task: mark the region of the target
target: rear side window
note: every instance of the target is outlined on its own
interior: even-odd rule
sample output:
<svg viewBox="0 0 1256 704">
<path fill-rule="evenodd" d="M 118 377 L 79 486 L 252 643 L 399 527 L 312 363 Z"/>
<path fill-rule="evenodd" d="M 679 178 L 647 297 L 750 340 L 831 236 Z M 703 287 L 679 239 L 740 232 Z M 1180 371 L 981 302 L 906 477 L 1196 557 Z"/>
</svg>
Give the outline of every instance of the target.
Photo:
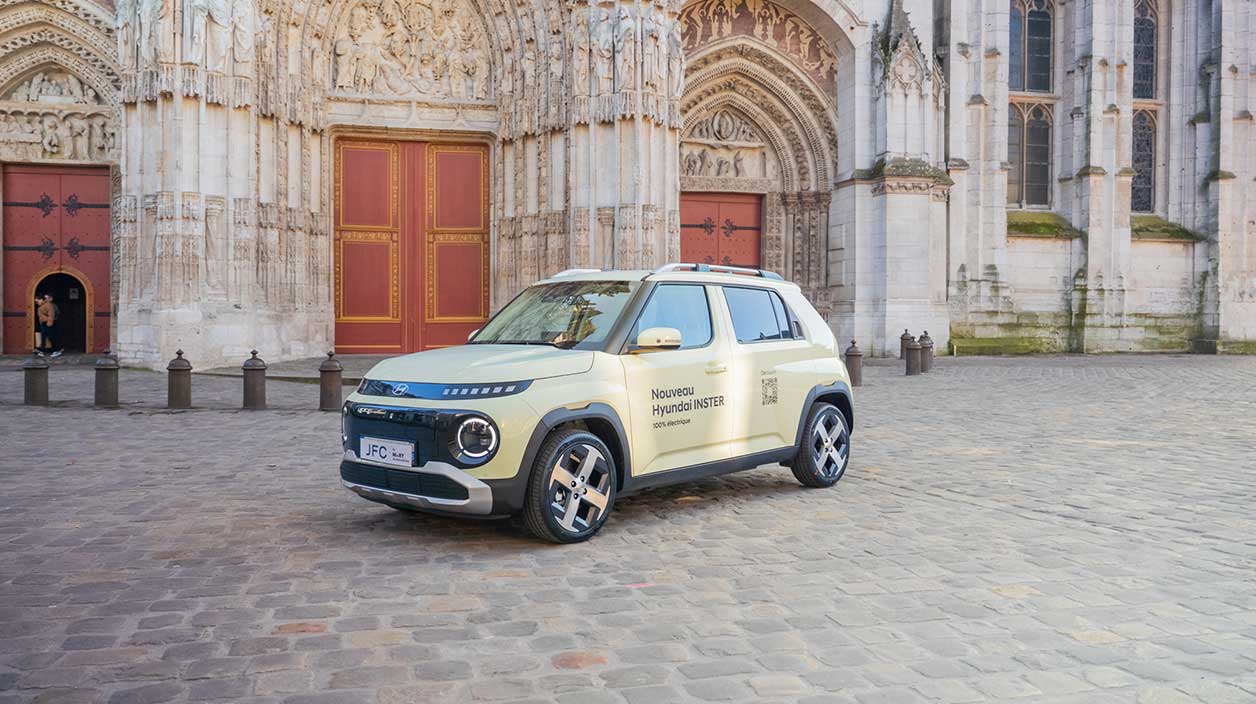
<svg viewBox="0 0 1256 704">
<path fill-rule="evenodd" d="M 677 329 L 681 334 L 681 349 L 688 349 L 707 345 L 712 340 L 712 329 L 709 307 L 704 285 L 661 284 L 656 288 L 640 315 L 632 331 L 630 341 L 635 342 L 641 331 L 655 327 L 665 327 Z"/>
<path fill-rule="evenodd" d="M 724 287 L 723 290 L 730 313 L 738 342 L 745 343 L 772 340 L 793 339 L 795 327 L 792 323 L 790 314 L 777 293 L 765 289 L 734 287 Z"/>
</svg>

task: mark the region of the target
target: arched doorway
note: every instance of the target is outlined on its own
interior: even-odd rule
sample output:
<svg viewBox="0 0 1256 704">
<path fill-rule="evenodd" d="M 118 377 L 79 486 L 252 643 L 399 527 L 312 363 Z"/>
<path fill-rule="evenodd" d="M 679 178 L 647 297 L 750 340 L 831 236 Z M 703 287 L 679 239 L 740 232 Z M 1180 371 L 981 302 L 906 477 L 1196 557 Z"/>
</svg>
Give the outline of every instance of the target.
<svg viewBox="0 0 1256 704">
<path fill-rule="evenodd" d="M 108 168 L 59 165 L 3 164 L 3 200 L 0 219 L 3 235 L 3 346 L 5 354 L 30 354 L 36 327 L 33 309 L 34 296 L 46 287 L 61 308 L 82 309 L 74 326 L 75 351 L 97 353 L 104 351 L 110 345 L 110 177 Z"/>
<path fill-rule="evenodd" d="M 36 283 L 31 316 L 35 320 L 34 301 L 50 294 L 58 314 L 54 329 L 53 348 L 68 354 L 83 353 L 89 349 L 88 310 L 90 295 L 90 287 L 73 275 L 65 272 L 58 272 L 49 274 Z"/>
<path fill-rule="evenodd" d="M 800 284 L 817 308 L 827 315 L 832 304 L 828 277 L 830 210 L 838 152 L 837 89 L 839 69 L 850 61 L 850 43 L 835 23 L 807 2 L 760 0 L 695 0 L 686 3 L 679 17 L 687 60 L 685 88 L 680 104 L 685 123 L 680 145 L 681 197 L 681 252 L 704 260 L 755 265 L 775 271 Z"/>
</svg>

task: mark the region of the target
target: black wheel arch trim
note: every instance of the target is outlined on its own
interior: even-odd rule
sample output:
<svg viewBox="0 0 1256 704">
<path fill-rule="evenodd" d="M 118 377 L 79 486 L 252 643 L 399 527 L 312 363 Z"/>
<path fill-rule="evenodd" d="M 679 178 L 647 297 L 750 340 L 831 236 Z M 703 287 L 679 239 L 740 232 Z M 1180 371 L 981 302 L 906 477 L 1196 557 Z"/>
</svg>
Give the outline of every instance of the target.
<svg viewBox="0 0 1256 704">
<path fill-rule="evenodd" d="M 811 389 L 802 407 L 795 438 L 795 448 L 802 445 L 805 428 L 810 411 L 815 402 L 822 397 L 837 395 L 845 400 L 847 408 L 839 408 L 846 417 L 849 433 L 853 435 L 855 421 L 854 406 L 851 390 L 848 384 L 842 380 L 830 385 L 817 385 Z"/>
<path fill-rule="evenodd" d="M 545 440 L 554 429 L 572 422 L 593 419 L 609 424 L 615 433 L 619 448 L 611 447 L 612 455 L 618 449 L 620 457 L 612 457 L 616 465 L 618 489 L 623 486 L 630 474 L 630 447 L 624 426 L 616 410 L 607 403 L 595 402 L 578 409 L 559 408 L 549 411 L 539 420 L 526 445 L 518 471 L 513 478 L 498 480 L 484 480 L 492 487 L 494 500 L 494 513 L 513 513 L 522 509 L 528 482 L 538 453 Z"/>
</svg>

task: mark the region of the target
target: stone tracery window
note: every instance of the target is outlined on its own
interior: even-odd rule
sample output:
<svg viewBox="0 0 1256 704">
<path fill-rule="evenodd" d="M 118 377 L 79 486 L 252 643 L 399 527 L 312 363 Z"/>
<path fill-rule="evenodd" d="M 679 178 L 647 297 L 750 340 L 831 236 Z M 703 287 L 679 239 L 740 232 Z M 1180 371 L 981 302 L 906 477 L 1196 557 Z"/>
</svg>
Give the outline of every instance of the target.
<svg viewBox="0 0 1256 704">
<path fill-rule="evenodd" d="M 1158 15 L 1155 0 L 1138 0 L 1135 6 L 1133 58 L 1133 98 L 1138 99 L 1157 99 Z"/>
<path fill-rule="evenodd" d="M 1052 88 L 1052 73 L 1054 30 L 1053 14 L 1054 8 L 1051 0 L 1010 0 L 1010 15 L 1009 88 L 1013 91 L 1050 92 Z"/>
<path fill-rule="evenodd" d="M 1009 106 L 1008 128 L 1008 159 L 1009 165 L 1007 195 L 1008 206 L 1017 207 L 1049 207 L 1051 198 L 1052 146 L 1052 132 L 1053 122 L 1051 106 L 1044 104 L 1013 104 Z"/>
<path fill-rule="evenodd" d="M 1131 201 L 1131 211 L 1136 212 L 1153 212 L 1155 203 L 1156 139 L 1157 133 L 1155 116 L 1148 110 L 1140 110 L 1135 113 L 1133 124 L 1132 149 L 1133 168 L 1136 172 L 1132 180 Z"/>
<path fill-rule="evenodd" d="M 1167 45 L 1167 36 L 1162 36 L 1166 28 L 1160 20 L 1158 0 L 1136 0 L 1134 4 L 1133 40 L 1132 92 L 1134 100 L 1134 113 L 1131 128 L 1131 163 L 1134 173 L 1131 185 L 1131 212 L 1154 213 L 1157 206 L 1157 188 L 1162 176 L 1158 159 L 1160 134 L 1158 128 L 1161 121 L 1162 99 L 1165 86 L 1160 85 L 1165 76 L 1163 47 Z"/>
</svg>

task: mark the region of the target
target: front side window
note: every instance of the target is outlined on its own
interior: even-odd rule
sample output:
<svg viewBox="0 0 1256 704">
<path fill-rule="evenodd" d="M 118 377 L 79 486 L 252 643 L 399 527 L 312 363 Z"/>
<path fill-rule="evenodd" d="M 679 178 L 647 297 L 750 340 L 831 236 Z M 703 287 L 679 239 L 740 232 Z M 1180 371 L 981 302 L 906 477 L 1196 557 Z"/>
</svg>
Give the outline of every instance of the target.
<svg viewBox="0 0 1256 704">
<path fill-rule="evenodd" d="M 636 281 L 572 281 L 537 285 L 528 288 L 488 322 L 468 344 L 495 344 L 550 345 L 565 349 L 601 349 L 610 331 L 641 283 Z"/>
<path fill-rule="evenodd" d="M 724 287 L 723 292 L 730 312 L 737 341 L 741 343 L 789 339 L 794 337 L 789 316 L 778 294 L 773 291 L 762 289 L 738 287 Z"/>
<path fill-rule="evenodd" d="M 701 285 L 660 284 L 655 290 L 640 315 L 631 333 L 630 340 L 635 341 L 642 331 L 657 327 L 674 328 L 681 333 L 681 349 L 702 347 L 710 343 L 712 336 L 711 316 L 705 288 Z"/>
</svg>

